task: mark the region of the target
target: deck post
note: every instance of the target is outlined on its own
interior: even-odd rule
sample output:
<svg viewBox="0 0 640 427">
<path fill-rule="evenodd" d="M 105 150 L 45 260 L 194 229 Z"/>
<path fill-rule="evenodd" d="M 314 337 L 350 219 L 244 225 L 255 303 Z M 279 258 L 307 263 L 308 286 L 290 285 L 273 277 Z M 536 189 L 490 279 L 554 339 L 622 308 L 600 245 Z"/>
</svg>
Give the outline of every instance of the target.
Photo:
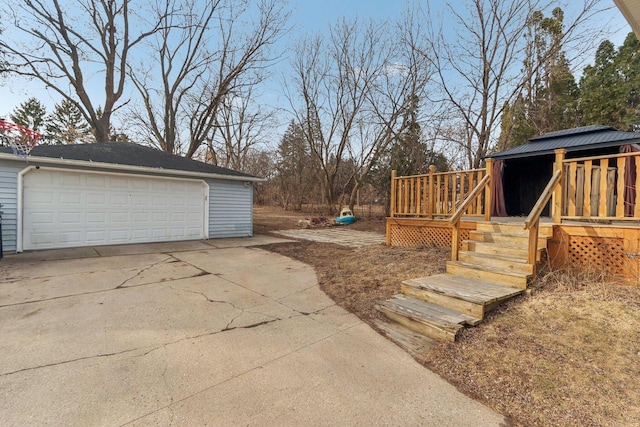
<svg viewBox="0 0 640 427">
<path fill-rule="evenodd" d="M 392 169 L 391 176 L 390 209 L 390 217 L 394 217 L 395 216 L 396 208 L 396 183 L 397 171 Z"/>
<path fill-rule="evenodd" d="M 435 165 L 429 165 L 429 177 L 428 200 L 428 218 L 432 220 L 434 216 L 435 202 L 434 198 L 435 196 L 435 188 L 434 175 L 436 171 Z"/>
<path fill-rule="evenodd" d="M 565 179 L 564 174 L 564 169 L 563 164 L 567 150 L 565 149 L 555 149 L 555 160 L 553 169 L 555 174 L 556 171 L 560 171 L 560 183 L 556 187 L 553 194 L 552 203 L 552 215 L 553 223 L 557 224 L 561 224 L 563 194 L 564 182 Z"/>
<path fill-rule="evenodd" d="M 492 199 L 493 195 L 491 193 L 491 179 L 493 179 L 492 173 L 493 171 L 493 159 L 488 157 L 485 161 L 486 165 L 486 175 L 490 176 L 487 187 L 485 187 L 485 194 L 484 221 L 491 221 L 491 215 Z"/>
</svg>

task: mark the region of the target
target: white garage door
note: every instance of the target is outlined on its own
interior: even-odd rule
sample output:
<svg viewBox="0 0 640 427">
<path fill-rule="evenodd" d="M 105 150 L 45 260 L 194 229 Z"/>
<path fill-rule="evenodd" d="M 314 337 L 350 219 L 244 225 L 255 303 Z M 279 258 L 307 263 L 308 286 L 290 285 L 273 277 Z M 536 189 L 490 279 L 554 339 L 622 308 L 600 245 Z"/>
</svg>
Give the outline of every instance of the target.
<svg viewBox="0 0 640 427">
<path fill-rule="evenodd" d="M 44 249 L 114 244 L 187 240 L 205 238 L 205 223 L 207 186 L 201 181 L 167 179 L 117 174 L 95 173 L 38 169 L 31 171 L 24 176 L 23 209 L 23 249 Z"/>
</svg>

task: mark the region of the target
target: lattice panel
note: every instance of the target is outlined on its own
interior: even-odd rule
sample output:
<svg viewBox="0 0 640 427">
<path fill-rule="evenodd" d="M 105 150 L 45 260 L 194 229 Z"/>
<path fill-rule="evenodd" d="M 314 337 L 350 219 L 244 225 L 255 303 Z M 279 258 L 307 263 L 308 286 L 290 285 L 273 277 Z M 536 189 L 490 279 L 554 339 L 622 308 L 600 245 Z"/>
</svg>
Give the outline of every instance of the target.
<svg viewBox="0 0 640 427">
<path fill-rule="evenodd" d="M 575 236 L 569 236 L 568 247 L 569 259 L 574 266 L 586 267 L 600 271 L 605 271 L 611 275 L 622 277 L 626 276 L 625 262 L 627 258 L 624 249 L 624 244 L 623 239 L 617 238 L 606 238 Z"/>
<path fill-rule="evenodd" d="M 451 243 L 452 233 L 450 228 L 436 227 L 423 227 L 402 225 L 402 226 L 394 224 L 390 226 L 391 246 L 404 247 L 450 247 Z M 469 240 L 469 231 L 465 229 L 461 229 L 460 234 L 460 246 L 463 240 Z"/>
</svg>

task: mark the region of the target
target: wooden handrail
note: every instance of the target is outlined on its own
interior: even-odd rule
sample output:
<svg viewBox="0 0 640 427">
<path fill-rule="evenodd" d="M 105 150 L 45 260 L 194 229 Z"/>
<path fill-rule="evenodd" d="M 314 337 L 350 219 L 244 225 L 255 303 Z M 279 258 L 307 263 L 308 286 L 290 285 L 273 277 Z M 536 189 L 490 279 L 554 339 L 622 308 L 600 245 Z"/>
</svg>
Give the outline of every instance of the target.
<svg viewBox="0 0 640 427">
<path fill-rule="evenodd" d="M 553 175 L 525 221 L 525 229 L 530 229 L 531 225 L 536 221 L 539 221 L 542 211 L 551 198 L 556 186 L 560 181 L 561 175 L 561 171 L 557 170 Z"/>
<path fill-rule="evenodd" d="M 490 180 L 490 175 L 485 175 L 463 202 L 462 201 L 455 213 L 451 217 L 449 220 L 450 224 L 454 224 L 455 222 L 459 222 L 461 217 L 471 202 L 475 200 Z"/>
<path fill-rule="evenodd" d="M 470 169 L 466 170 L 456 170 L 441 172 L 435 172 L 435 171 L 431 173 L 432 175 L 437 176 L 442 176 L 456 174 L 464 174 L 472 172 L 476 172 L 484 169 Z M 415 175 L 396 175 L 396 178 L 400 179 L 409 178 L 415 178 L 424 177 L 430 175 L 430 174 L 417 174 Z"/>
<path fill-rule="evenodd" d="M 544 208 L 551 198 L 555 190 L 556 186 L 560 183 L 562 175 L 562 170 L 559 169 L 555 171 L 550 180 L 525 221 L 525 230 L 529 229 L 528 250 L 528 263 L 532 265 L 534 275 L 536 270 L 538 245 L 539 227 L 540 217 Z"/>
<path fill-rule="evenodd" d="M 476 186 L 462 202 L 456 211 L 449 220 L 449 222 L 452 226 L 452 261 L 458 261 L 458 251 L 460 231 L 460 221 L 463 214 L 467 208 L 481 193 L 490 182 L 491 178 L 491 174 L 486 174 L 478 183 Z"/>
</svg>

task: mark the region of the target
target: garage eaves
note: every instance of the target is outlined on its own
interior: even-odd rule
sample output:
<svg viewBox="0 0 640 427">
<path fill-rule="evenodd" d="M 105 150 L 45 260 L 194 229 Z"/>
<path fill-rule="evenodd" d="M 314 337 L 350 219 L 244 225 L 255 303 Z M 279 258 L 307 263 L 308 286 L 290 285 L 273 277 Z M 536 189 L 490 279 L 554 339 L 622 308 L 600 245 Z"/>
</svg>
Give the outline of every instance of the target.
<svg viewBox="0 0 640 427">
<path fill-rule="evenodd" d="M 31 152 L 28 159 L 30 163 L 41 165 L 49 165 L 93 169 L 133 172 L 160 175 L 221 179 L 238 181 L 259 182 L 264 182 L 266 179 L 164 152 L 152 148 L 130 143 L 97 143 L 93 144 L 61 145 L 44 145 L 36 146 Z M 13 155 L 9 147 L 0 147 L 0 159 L 19 161 L 25 161 Z"/>
</svg>

